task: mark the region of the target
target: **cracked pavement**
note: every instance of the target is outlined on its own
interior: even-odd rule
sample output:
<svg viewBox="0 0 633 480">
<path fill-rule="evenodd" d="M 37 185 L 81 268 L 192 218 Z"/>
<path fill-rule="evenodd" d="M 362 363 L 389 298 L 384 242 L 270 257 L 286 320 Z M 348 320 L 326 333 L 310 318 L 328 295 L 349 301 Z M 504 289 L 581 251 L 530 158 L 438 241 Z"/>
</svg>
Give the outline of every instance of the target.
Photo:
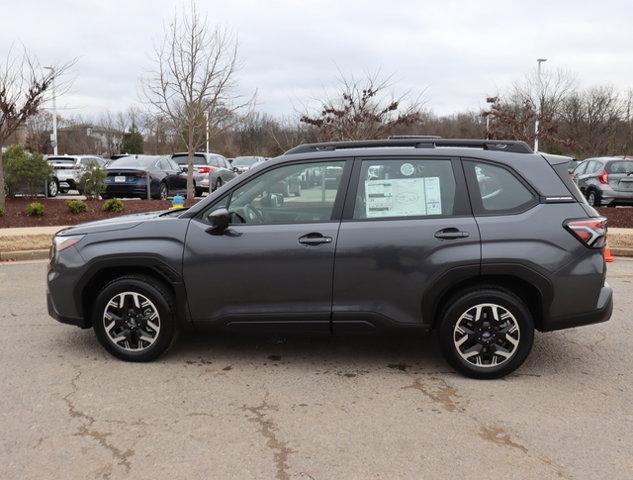
<svg viewBox="0 0 633 480">
<path fill-rule="evenodd" d="M 442 360 L 433 337 L 299 337 L 279 338 L 228 335 L 209 332 L 183 335 L 177 345 L 158 361 L 148 364 L 129 364 L 112 359 L 98 344 L 92 331 L 62 325 L 47 316 L 45 302 L 45 262 L 0 264 L 1 387 L 0 392 L 0 479 L 202 479 L 212 478 L 289 480 L 293 479 L 494 478 L 633 479 L 633 338 L 630 325 L 633 302 L 633 260 L 621 258 L 609 266 L 609 283 L 615 288 L 615 310 L 611 322 L 577 329 L 536 335 L 534 349 L 526 364 L 515 374 L 498 381 L 476 381 L 457 376 Z"/>
</svg>

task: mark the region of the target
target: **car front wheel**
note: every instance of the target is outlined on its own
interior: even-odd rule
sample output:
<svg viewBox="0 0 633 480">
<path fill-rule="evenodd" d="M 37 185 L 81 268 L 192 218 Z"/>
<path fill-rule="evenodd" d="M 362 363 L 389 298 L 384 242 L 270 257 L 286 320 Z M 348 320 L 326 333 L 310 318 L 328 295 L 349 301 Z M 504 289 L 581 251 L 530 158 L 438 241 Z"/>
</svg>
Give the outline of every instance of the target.
<svg viewBox="0 0 633 480">
<path fill-rule="evenodd" d="M 162 284 L 150 277 L 132 275 L 120 277 L 109 283 L 99 291 L 94 307 L 92 320 L 95 333 L 99 341 L 106 350 L 116 357 L 126 361 L 143 362 L 153 360 L 170 347 L 176 337 L 176 324 L 172 296 Z"/>
<path fill-rule="evenodd" d="M 521 299 L 509 291 L 492 287 L 484 287 L 465 291 L 450 299 L 442 315 L 439 331 L 441 349 L 446 359 L 457 371 L 472 378 L 485 379 L 499 378 L 514 371 L 524 362 L 532 348 L 534 333 L 534 324 L 530 312 Z"/>
</svg>

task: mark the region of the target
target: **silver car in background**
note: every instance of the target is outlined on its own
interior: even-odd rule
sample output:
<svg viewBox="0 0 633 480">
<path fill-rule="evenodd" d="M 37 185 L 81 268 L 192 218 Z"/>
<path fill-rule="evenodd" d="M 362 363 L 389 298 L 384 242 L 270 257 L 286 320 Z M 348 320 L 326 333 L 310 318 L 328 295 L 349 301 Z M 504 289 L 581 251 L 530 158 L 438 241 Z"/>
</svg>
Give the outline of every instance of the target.
<svg viewBox="0 0 633 480">
<path fill-rule="evenodd" d="M 606 206 L 613 207 L 620 205 L 633 205 L 633 158 L 618 156 L 620 157 L 600 157 L 587 159 L 580 163 L 571 173 L 572 178 L 576 183 L 590 205 L 594 207 Z"/>
<path fill-rule="evenodd" d="M 227 159 L 222 155 L 215 153 L 196 152 L 193 159 L 194 167 L 194 174 L 195 192 L 196 196 L 201 196 L 203 192 L 210 192 L 215 190 L 224 184 L 236 177 L 237 175 L 232 169 Z M 172 159 L 177 163 L 186 171 L 188 160 L 188 152 L 172 154 Z"/>
<path fill-rule="evenodd" d="M 263 156 L 239 156 L 235 157 L 231 165 L 234 171 L 239 174 L 243 173 L 247 171 L 254 166 L 263 162 L 266 160 Z"/>
<path fill-rule="evenodd" d="M 94 155 L 54 155 L 47 157 L 47 161 L 54 169 L 53 177 L 49 180 L 48 189 L 48 196 L 53 197 L 60 193 L 64 194 L 71 190 L 78 190 L 78 181 L 81 168 L 90 164 L 95 163 L 104 168 L 107 162 L 101 157 Z"/>
</svg>

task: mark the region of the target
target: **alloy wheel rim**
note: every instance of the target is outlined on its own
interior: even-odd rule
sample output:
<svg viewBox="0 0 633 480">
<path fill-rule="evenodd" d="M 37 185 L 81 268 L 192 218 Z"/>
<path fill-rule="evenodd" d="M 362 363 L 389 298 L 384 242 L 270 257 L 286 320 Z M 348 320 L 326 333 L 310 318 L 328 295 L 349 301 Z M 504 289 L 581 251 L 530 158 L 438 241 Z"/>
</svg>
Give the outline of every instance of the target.
<svg viewBox="0 0 633 480">
<path fill-rule="evenodd" d="M 161 199 L 166 199 L 167 197 L 167 189 L 165 185 L 163 184 L 161 184 L 160 189 L 160 193 Z"/>
<path fill-rule="evenodd" d="M 471 365 L 484 368 L 490 368 L 497 367 L 509 361 L 515 354 L 518 348 L 520 340 L 520 328 L 514 315 L 506 308 L 496 304 L 488 303 L 481 303 L 467 309 L 459 318 L 455 325 L 453 333 L 453 339 L 456 350 L 462 359 Z"/>
<path fill-rule="evenodd" d="M 102 318 L 105 331 L 108 338 L 115 346 L 127 351 L 142 351 L 147 349 L 156 342 L 160 331 L 160 318 L 158 310 L 152 301 L 138 292 L 126 291 L 113 296 L 105 306 Z"/>
<path fill-rule="evenodd" d="M 50 196 L 56 196 L 57 192 L 58 194 L 57 183 L 54 181 L 50 181 L 49 184 L 48 188 L 49 192 L 48 192 Z"/>
<path fill-rule="evenodd" d="M 595 204 L 595 193 L 591 192 L 589 195 L 589 201 L 588 203 L 592 206 L 596 205 Z"/>
</svg>

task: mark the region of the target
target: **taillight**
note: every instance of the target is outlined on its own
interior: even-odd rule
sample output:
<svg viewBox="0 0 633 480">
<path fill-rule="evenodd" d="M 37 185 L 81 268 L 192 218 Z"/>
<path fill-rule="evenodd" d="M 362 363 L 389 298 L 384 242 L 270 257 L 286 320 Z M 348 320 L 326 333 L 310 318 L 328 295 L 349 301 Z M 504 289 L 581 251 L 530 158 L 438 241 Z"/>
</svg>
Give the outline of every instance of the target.
<svg viewBox="0 0 633 480">
<path fill-rule="evenodd" d="M 574 219 L 566 220 L 562 225 L 580 241 L 588 247 L 593 248 L 601 248 L 605 246 L 607 229 L 607 219 L 604 217 L 594 217 L 596 218 Z"/>
<path fill-rule="evenodd" d="M 571 172 L 570 176 L 573 182 L 574 181 L 576 180 L 576 174 L 572 173 Z"/>
<path fill-rule="evenodd" d="M 608 184 L 608 175 L 606 171 L 607 170 L 602 170 L 599 175 L 598 178 L 599 182 L 602 184 Z"/>
<path fill-rule="evenodd" d="M 213 168 L 208 166 L 199 166 L 198 169 L 199 173 L 205 173 L 203 174 L 211 173 L 213 170 Z"/>
</svg>

